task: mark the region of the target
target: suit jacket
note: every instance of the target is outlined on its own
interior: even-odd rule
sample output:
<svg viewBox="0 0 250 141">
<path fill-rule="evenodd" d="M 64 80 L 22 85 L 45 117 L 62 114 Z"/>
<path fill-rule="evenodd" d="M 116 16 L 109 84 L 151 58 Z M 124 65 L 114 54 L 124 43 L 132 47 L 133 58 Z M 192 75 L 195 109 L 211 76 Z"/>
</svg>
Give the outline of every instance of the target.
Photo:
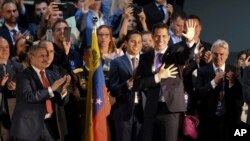
<svg viewBox="0 0 250 141">
<path fill-rule="evenodd" d="M 12 39 L 10 33 L 8 29 L 5 25 L 4 23 L 2 27 L 0 27 L 0 36 L 1 36 L 7 40 L 9 44 L 10 48 L 10 56 L 12 56 L 13 55 L 13 51 L 14 45 L 12 41 Z M 18 27 L 21 33 L 25 32 L 25 29 L 24 29 L 20 27 Z"/>
<path fill-rule="evenodd" d="M 129 90 L 127 84 L 127 80 L 129 80 L 132 76 L 132 67 L 129 59 L 126 54 L 122 56 L 115 59 L 111 61 L 110 68 L 109 76 L 110 78 L 110 91 L 112 96 L 116 97 L 116 102 L 112 107 L 111 118 L 115 120 L 121 120 L 126 121 L 124 120 L 129 120 L 133 113 L 134 108 L 135 104 L 134 103 L 135 95 L 134 91 Z"/>
<path fill-rule="evenodd" d="M 189 59 L 193 48 L 188 48 L 185 42 L 181 43 L 183 44 L 174 45 L 176 46 L 171 49 L 169 48 L 165 53 L 163 57 L 163 61 L 167 64 L 165 65 L 168 66 L 171 64 L 175 64 L 178 68 L 179 73 L 176 78 L 174 78 L 162 79 L 160 83 L 156 84 L 154 77 L 155 72 L 152 71 L 155 56 L 154 55 L 154 50 L 150 52 L 141 55 L 138 68 L 137 67 L 136 78 L 134 81 L 134 85 L 135 89 L 139 90 L 143 90 L 146 92 L 147 100 L 145 107 L 145 119 L 147 115 L 150 118 L 154 118 L 157 113 L 157 104 L 159 100 L 159 94 L 161 89 L 163 95 L 165 98 L 167 107 L 170 112 L 181 112 L 186 111 L 186 106 L 184 96 L 184 90 L 182 72 L 183 66 Z"/>
<path fill-rule="evenodd" d="M 17 101 L 12 120 L 12 125 L 10 131 L 10 136 L 20 139 L 27 140 L 38 140 L 42 132 L 44 124 L 44 120 L 46 112 L 46 106 L 45 101 L 50 98 L 49 94 L 48 89 L 44 89 L 40 80 L 34 69 L 30 67 L 17 75 L 17 79 L 16 98 Z M 53 92 L 55 96 L 52 98 L 52 102 L 54 111 L 51 119 L 54 120 L 53 125 L 49 126 L 54 130 L 54 134 L 52 135 L 55 139 L 59 139 L 66 134 L 66 129 L 60 128 L 65 125 L 65 120 L 63 116 L 65 111 L 59 107 L 64 105 L 68 100 L 68 94 L 63 100 L 58 92 Z M 45 72 L 50 85 L 51 83 L 52 85 L 55 80 L 59 79 L 59 76 L 51 71 L 46 70 Z"/>
<path fill-rule="evenodd" d="M 193 72 L 200 67 L 207 65 L 207 64 L 204 59 L 205 52 L 211 50 L 211 44 L 203 41 L 201 40 L 199 45 L 198 48 L 198 49 L 202 49 L 200 48 L 204 47 L 204 51 L 203 49 L 201 59 L 199 65 L 199 67 L 193 55 L 192 59 L 185 65 L 184 71 L 183 69 L 184 80 L 184 84 L 185 92 L 187 92 L 188 96 L 188 105 L 187 110 L 188 114 L 194 114 L 195 112 L 195 111 L 197 100 L 194 93 L 193 78 Z"/>
<path fill-rule="evenodd" d="M 246 67 L 244 70 L 242 80 L 243 78 L 242 82 L 243 96 L 244 100 L 248 105 L 248 109 L 250 108 L 249 104 L 250 106 L 250 67 Z M 250 110 L 248 110 L 247 117 L 247 124 L 249 124 L 250 126 Z"/>
<path fill-rule="evenodd" d="M 204 122 L 208 123 L 216 116 L 216 112 L 219 99 L 220 88 L 218 86 L 214 88 L 212 87 L 211 82 L 214 78 L 216 74 L 215 74 L 212 63 L 210 64 L 205 66 L 198 69 L 197 73 L 197 77 L 195 87 L 195 89 L 199 99 L 199 103 L 197 107 L 201 123 Z M 231 88 L 229 88 L 229 84 L 227 80 L 225 78 L 225 92 L 224 96 L 225 100 L 225 114 L 228 124 L 232 125 L 240 122 L 241 108 L 243 104 L 242 96 L 242 92 L 241 85 L 237 80 Z M 225 72 L 231 71 L 235 72 L 235 70 L 232 66 L 226 65 L 225 70 Z"/>
<path fill-rule="evenodd" d="M 154 24 L 162 22 L 164 19 L 165 18 L 158 15 L 162 15 L 161 14 L 158 8 L 155 3 L 156 2 L 153 2 L 143 7 L 145 14 L 147 18 L 146 17 L 146 22 L 148 26 L 148 29 L 151 30 Z"/>
<path fill-rule="evenodd" d="M 15 98 L 16 94 L 15 96 L 15 91 L 12 91 L 8 90 L 7 86 L 7 82 L 6 85 L 2 88 L 0 90 L 3 95 L 3 97 L 5 101 L 4 104 L 5 104 L 4 108 L 5 107 L 8 114 L 4 115 L 1 115 L 1 117 L 2 121 L 1 119 L 3 125 L 6 129 L 10 129 L 10 124 L 11 122 L 10 117 L 11 119 L 10 114 L 10 113 L 8 105 L 8 98 Z M 16 82 L 16 77 L 17 73 L 22 71 L 23 70 L 22 65 L 18 63 L 11 60 L 8 60 L 6 66 L 6 73 L 10 74 L 9 75 L 9 80 L 6 82 L 12 81 Z M 0 72 L 2 75 L 3 73 L 4 72 Z"/>
</svg>

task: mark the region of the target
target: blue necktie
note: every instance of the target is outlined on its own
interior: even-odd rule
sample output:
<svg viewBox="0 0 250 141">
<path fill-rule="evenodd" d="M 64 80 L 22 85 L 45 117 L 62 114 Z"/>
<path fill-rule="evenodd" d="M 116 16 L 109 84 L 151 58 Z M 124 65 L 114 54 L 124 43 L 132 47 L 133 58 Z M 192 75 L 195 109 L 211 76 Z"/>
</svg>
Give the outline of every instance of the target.
<svg viewBox="0 0 250 141">
<path fill-rule="evenodd" d="M 165 18 L 165 14 L 163 9 L 163 5 L 159 5 L 158 7 L 160 12 L 160 16 L 163 20 Z"/>
</svg>

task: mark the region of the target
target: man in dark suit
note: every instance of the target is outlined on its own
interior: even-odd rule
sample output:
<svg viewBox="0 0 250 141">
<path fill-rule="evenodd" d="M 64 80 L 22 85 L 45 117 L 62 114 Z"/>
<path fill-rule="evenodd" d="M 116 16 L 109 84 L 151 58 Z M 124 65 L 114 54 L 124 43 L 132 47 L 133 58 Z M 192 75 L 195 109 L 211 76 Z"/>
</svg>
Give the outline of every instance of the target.
<svg viewBox="0 0 250 141">
<path fill-rule="evenodd" d="M 186 107 L 184 97 L 184 91 L 182 79 L 182 69 L 185 62 L 189 60 L 190 53 L 192 49 L 185 43 L 180 44 L 172 49 L 168 49 L 169 34 L 168 29 L 166 25 L 161 23 L 155 25 L 153 29 L 153 36 L 155 44 L 155 50 L 141 55 L 139 64 L 134 82 L 134 88 L 137 90 L 144 90 L 146 94 L 147 98 L 144 113 L 143 141 L 151 141 L 155 140 L 162 141 L 176 141 L 178 135 L 179 119 L 180 113 L 186 111 Z M 191 20 L 187 25 L 187 33 L 186 37 L 188 42 L 192 41 L 194 36 L 194 26 Z M 177 73 L 175 69 L 178 69 L 178 76 L 172 76 Z M 159 62 L 164 64 L 160 67 Z M 176 66 L 174 69 L 172 64 Z M 166 65 L 169 68 L 165 68 Z M 162 59 L 162 54 L 164 55 Z M 175 77 L 177 78 L 170 78 Z"/>
<path fill-rule="evenodd" d="M 241 84 L 236 80 L 234 75 L 235 69 L 226 64 L 227 59 L 229 54 L 229 46 L 227 42 L 223 40 L 217 40 L 212 46 L 211 50 L 212 54 L 212 63 L 198 69 L 195 88 L 199 101 L 197 108 L 199 118 L 200 122 L 198 129 L 198 133 L 200 141 L 209 141 L 213 140 L 222 141 L 229 140 L 230 136 L 233 137 L 233 133 L 230 132 L 230 130 L 240 123 L 241 107 L 243 105 Z"/>
<path fill-rule="evenodd" d="M 51 71 L 45 70 L 48 65 L 48 53 L 45 47 L 44 47 L 39 44 L 38 46 L 33 46 L 29 51 L 29 57 L 31 66 L 26 69 L 21 73 L 17 74 L 17 86 L 16 95 L 17 101 L 15 109 L 13 116 L 11 128 L 10 135 L 13 140 L 23 141 L 46 140 L 50 141 L 61 140 L 66 133 L 63 133 L 64 130 L 60 128 L 60 124 L 66 124 L 62 122 L 63 111 L 60 110 L 59 106 L 63 106 L 68 100 L 67 88 L 70 82 L 70 76 L 65 76 L 61 78 L 55 73 Z"/>
<path fill-rule="evenodd" d="M 8 42 L 10 46 L 10 56 L 14 55 L 13 54 L 13 49 L 15 42 L 21 35 L 21 33 L 24 33 L 25 29 L 21 28 L 17 23 L 17 20 L 19 16 L 19 13 L 17 9 L 16 3 L 12 1 L 5 1 L 2 6 L 2 10 L 4 19 L 4 23 L 2 27 L 0 27 L 0 36 L 4 37 Z"/>
<path fill-rule="evenodd" d="M 202 30 L 202 28 L 201 21 L 199 17 L 195 15 L 191 15 L 186 19 L 190 19 L 192 20 L 196 23 L 194 40 L 196 45 L 193 53 L 194 55 L 190 61 L 186 65 L 183 72 L 184 72 L 183 77 L 184 75 L 184 82 L 185 92 L 187 95 L 187 105 L 188 103 L 187 109 L 187 113 L 193 115 L 195 115 L 195 109 L 197 101 L 194 93 L 194 88 L 192 78 L 194 77 L 193 72 L 197 69 L 210 63 L 211 60 L 209 54 L 211 54 L 211 44 L 200 39 L 200 34 Z"/>
<path fill-rule="evenodd" d="M 167 1 L 165 0 L 154 0 L 154 1 L 143 7 L 145 15 L 146 15 L 146 22 L 149 30 L 151 30 L 154 24 L 159 23 L 167 23 L 169 18 L 169 13 L 170 8 L 167 7 Z"/>
<path fill-rule="evenodd" d="M 182 41 L 185 41 L 185 37 L 183 36 L 185 24 L 186 19 L 186 15 L 185 12 L 180 9 L 176 8 L 177 9 L 174 9 L 172 16 L 171 14 L 170 23 L 170 28 L 169 26 L 170 30 L 169 32 L 170 34 L 170 38 L 169 43 L 168 45 L 170 46 L 174 44 L 178 43 Z"/>
<path fill-rule="evenodd" d="M 7 82 L 5 82 L 1 87 L 1 98 L 5 101 L 0 101 L 1 103 L 1 111 L 0 118 L 1 124 L 0 128 L 1 132 L 1 136 L 3 140 L 7 140 L 9 139 L 9 135 L 10 123 L 11 119 L 14 109 L 16 98 L 15 99 L 16 81 L 16 74 L 21 71 L 23 70 L 22 65 L 14 61 L 8 59 L 10 54 L 9 51 L 10 48 L 8 43 L 7 40 L 2 37 L 0 37 L 0 79 L 8 77 Z M 7 112 L 4 112 L 4 108 L 5 110 Z"/>
<path fill-rule="evenodd" d="M 111 61 L 110 72 L 109 71 L 110 83 L 110 89 L 111 95 L 116 98 L 116 103 L 112 106 L 111 119 L 113 120 L 114 124 L 115 137 L 117 141 L 142 141 L 142 131 L 143 115 L 142 98 L 141 93 L 132 90 L 135 72 L 139 61 L 139 57 L 142 46 L 142 37 L 139 32 L 135 31 L 128 34 L 126 37 L 125 43 L 127 47 L 127 51 L 125 55 L 122 56 Z"/>
</svg>

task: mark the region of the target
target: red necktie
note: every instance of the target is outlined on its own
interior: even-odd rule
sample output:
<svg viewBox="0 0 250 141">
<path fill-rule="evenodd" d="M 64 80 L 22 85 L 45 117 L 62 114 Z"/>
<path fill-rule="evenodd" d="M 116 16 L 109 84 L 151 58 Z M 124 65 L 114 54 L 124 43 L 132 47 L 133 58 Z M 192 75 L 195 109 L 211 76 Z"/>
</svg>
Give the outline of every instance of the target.
<svg viewBox="0 0 250 141">
<path fill-rule="evenodd" d="M 44 71 L 40 71 L 41 78 L 43 87 L 46 88 L 50 87 L 49 86 L 48 82 L 45 76 L 45 72 Z M 52 103 L 51 99 L 47 99 L 46 102 L 46 107 L 47 113 L 52 114 L 53 112 Z"/>
</svg>

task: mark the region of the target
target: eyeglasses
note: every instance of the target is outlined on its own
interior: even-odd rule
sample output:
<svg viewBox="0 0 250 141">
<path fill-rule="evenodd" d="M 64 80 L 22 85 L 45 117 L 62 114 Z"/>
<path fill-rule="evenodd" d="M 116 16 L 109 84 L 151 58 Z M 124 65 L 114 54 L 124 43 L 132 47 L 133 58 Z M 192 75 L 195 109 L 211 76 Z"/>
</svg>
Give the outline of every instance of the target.
<svg viewBox="0 0 250 141">
<path fill-rule="evenodd" d="M 109 37 L 111 35 L 109 34 L 97 34 L 98 36 L 103 37 Z"/>
</svg>

